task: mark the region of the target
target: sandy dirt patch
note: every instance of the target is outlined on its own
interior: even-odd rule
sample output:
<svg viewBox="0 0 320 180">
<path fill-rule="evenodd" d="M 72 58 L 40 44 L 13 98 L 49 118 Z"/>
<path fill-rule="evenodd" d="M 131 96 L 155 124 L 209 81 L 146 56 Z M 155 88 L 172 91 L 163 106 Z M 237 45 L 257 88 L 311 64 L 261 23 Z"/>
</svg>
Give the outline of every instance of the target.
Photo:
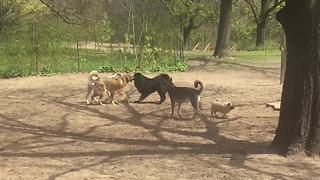
<svg viewBox="0 0 320 180">
<path fill-rule="evenodd" d="M 277 124 L 279 112 L 266 107 L 266 103 L 280 100 L 281 90 L 279 83 L 279 64 L 250 65 L 238 63 L 223 63 L 199 61 L 190 61 L 190 71 L 181 73 L 169 73 L 178 86 L 192 86 L 195 79 L 201 80 L 206 85 L 202 95 L 203 107 L 203 112 L 209 116 L 197 122 L 193 128 L 192 111 L 190 104 L 182 105 L 183 120 L 170 118 L 170 109 L 169 98 L 161 105 L 150 103 L 138 104 L 132 103 L 102 106 L 85 104 L 87 73 L 56 75 L 48 77 L 31 77 L 0 80 L 1 87 L 0 92 L 1 99 L 0 106 L 0 179 L 144 179 L 291 179 L 318 179 L 320 175 L 320 164 L 318 159 L 301 156 L 286 158 L 270 153 L 268 148 L 273 138 Z M 210 117 L 210 104 L 214 98 L 231 101 L 236 105 L 236 109 L 229 113 L 226 119 Z M 130 102 L 137 99 L 139 95 L 131 82 L 126 89 Z M 156 102 L 159 98 L 156 93 L 146 99 L 147 102 Z M 147 74 L 150 78 L 156 74 Z"/>
</svg>

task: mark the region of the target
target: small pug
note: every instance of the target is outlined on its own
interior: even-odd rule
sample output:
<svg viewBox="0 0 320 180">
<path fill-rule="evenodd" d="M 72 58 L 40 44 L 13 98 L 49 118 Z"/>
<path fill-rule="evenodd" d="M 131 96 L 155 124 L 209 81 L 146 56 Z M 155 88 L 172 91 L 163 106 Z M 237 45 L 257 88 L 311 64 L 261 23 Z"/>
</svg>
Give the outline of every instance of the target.
<svg viewBox="0 0 320 180">
<path fill-rule="evenodd" d="M 211 106 L 211 115 L 214 116 L 214 114 L 217 118 L 217 116 L 216 112 L 222 113 L 223 114 L 222 118 L 226 118 L 226 114 L 230 112 L 230 111 L 235 108 L 234 107 L 231 102 L 223 102 L 219 99 L 218 99 L 214 100 L 214 101 Z"/>
</svg>

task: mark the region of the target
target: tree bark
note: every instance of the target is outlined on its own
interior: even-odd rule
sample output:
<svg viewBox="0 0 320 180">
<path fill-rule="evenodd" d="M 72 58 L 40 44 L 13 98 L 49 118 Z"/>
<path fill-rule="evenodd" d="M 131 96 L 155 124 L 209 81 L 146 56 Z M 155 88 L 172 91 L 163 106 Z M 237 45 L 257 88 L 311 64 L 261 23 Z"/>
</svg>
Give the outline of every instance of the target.
<svg viewBox="0 0 320 180">
<path fill-rule="evenodd" d="M 182 34 L 183 32 L 183 48 L 184 50 L 188 50 L 189 48 L 189 41 L 191 32 L 193 28 L 193 20 L 189 20 L 189 23 L 187 27 L 183 27 L 182 32 L 183 30 Z"/>
<path fill-rule="evenodd" d="M 220 6 L 220 14 L 218 30 L 218 34 L 215 48 L 213 56 L 221 58 L 227 55 L 227 45 L 229 38 L 229 31 L 231 22 L 232 6 L 232 0 L 222 0 Z"/>
<path fill-rule="evenodd" d="M 281 85 L 284 81 L 285 74 L 286 64 L 287 53 L 286 46 L 286 39 L 284 31 L 282 31 L 281 44 L 280 50 L 281 52 L 281 64 L 280 79 L 280 83 Z"/>
<path fill-rule="evenodd" d="M 311 0 L 287 0 L 285 7 L 280 10 L 277 14 L 277 19 L 282 25 L 285 31 L 287 46 L 287 60 L 285 76 L 283 87 L 279 121 L 275 136 L 271 146 L 275 149 L 284 154 L 290 154 L 296 152 L 305 152 L 319 155 L 319 151 L 320 103 L 319 97 L 320 75 L 320 14 L 320 2 Z"/>
<path fill-rule="evenodd" d="M 264 46 L 265 36 L 266 32 L 267 22 L 263 21 L 258 23 L 257 22 L 256 35 L 256 48 L 263 48 Z"/>
<path fill-rule="evenodd" d="M 192 30 L 193 29 L 188 27 L 190 26 L 183 28 L 183 48 L 184 50 L 188 50 L 189 48 L 190 34 Z"/>
<path fill-rule="evenodd" d="M 261 0 L 260 14 L 258 22 L 255 23 L 257 23 L 256 34 L 256 48 L 260 48 L 265 46 L 264 45 L 266 30 L 268 21 L 268 17 L 269 15 L 268 10 L 270 7 L 270 0 Z"/>
</svg>

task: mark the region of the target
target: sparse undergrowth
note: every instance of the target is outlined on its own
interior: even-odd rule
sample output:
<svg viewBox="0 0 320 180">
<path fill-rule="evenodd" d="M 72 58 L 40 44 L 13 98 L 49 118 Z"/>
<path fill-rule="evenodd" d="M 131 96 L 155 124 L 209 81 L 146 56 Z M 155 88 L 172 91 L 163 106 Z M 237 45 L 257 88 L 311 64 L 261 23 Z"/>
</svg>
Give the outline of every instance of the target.
<svg viewBox="0 0 320 180">
<path fill-rule="evenodd" d="M 163 72 L 186 71 L 188 68 L 186 61 L 178 59 L 176 57 L 172 52 L 154 48 L 147 48 L 141 56 L 137 58 L 128 50 L 113 50 L 105 51 L 90 49 L 81 49 L 78 55 L 75 49 L 66 48 L 66 46 L 59 44 L 40 51 L 36 62 L 33 54 L 30 50 L 19 47 L 18 50 L 13 52 L 13 49 L 6 51 L 9 47 L 3 46 L 3 48 L 0 52 L 0 77 L 5 78 L 10 78 L 34 75 L 42 75 L 59 74 L 77 72 L 88 72 L 92 70 L 97 70 L 101 72 L 134 72 L 138 71 L 143 72 Z M 264 63 L 278 61 L 280 54 L 280 52 L 276 50 L 269 50 L 267 51 L 239 51 L 235 52 L 231 55 L 232 59 L 228 58 L 221 60 L 226 63 L 230 62 L 245 63 Z M 203 52 L 185 51 L 185 59 L 206 60 L 217 60 L 212 57 L 212 52 Z"/>
<path fill-rule="evenodd" d="M 5 48 L 0 52 L 1 61 L 0 62 L 0 77 L 5 78 L 10 78 L 34 75 L 45 75 L 66 73 L 79 72 L 88 72 L 92 70 L 97 70 L 101 72 L 133 72 L 137 71 L 148 72 L 162 72 L 183 71 L 187 71 L 187 64 L 185 61 L 177 59 L 173 53 L 169 51 L 158 50 L 149 52 L 145 55 L 137 58 L 130 52 L 121 50 L 105 51 L 82 49 L 77 54 L 75 49 L 72 49 L 61 46 L 56 46 L 39 53 L 36 61 L 33 54 L 22 48 L 22 51 L 13 53 L 6 53 Z"/>
</svg>

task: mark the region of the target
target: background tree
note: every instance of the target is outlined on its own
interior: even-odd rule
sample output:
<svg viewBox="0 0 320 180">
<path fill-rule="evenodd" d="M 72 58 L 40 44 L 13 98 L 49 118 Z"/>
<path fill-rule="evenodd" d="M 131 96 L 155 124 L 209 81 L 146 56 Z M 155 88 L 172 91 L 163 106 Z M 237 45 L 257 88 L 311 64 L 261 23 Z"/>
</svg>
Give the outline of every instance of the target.
<svg viewBox="0 0 320 180">
<path fill-rule="evenodd" d="M 15 0 L 1 0 L 0 3 L 0 31 L 4 29 L 3 28 L 11 26 L 17 21 L 20 13 L 21 7 L 21 2 L 19 2 Z"/>
<path fill-rule="evenodd" d="M 250 15 L 251 13 L 250 8 L 248 8 L 248 4 L 243 1 L 237 1 L 239 2 L 233 4 L 232 20 L 231 24 L 230 35 L 230 41 L 229 43 L 233 45 L 236 44 L 236 48 L 241 50 L 242 49 L 254 49 L 255 45 L 255 27 L 254 25 L 255 23 L 253 19 Z"/>
<path fill-rule="evenodd" d="M 227 54 L 227 50 L 226 50 L 230 32 L 231 18 L 232 10 L 233 0 L 221 0 L 220 7 L 220 14 L 218 30 L 218 34 L 215 48 L 213 56 L 219 57 L 219 58 L 223 57 Z"/>
<path fill-rule="evenodd" d="M 268 23 L 274 16 L 274 15 L 276 8 L 284 2 L 284 0 L 259 0 L 259 3 L 255 0 L 245 0 L 245 1 L 249 6 L 253 15 L 256 25 L 256 46 L 257 48 L 265 46 L 264 45 L 265 37 Z M 258 5 L 260 2 L 260 6 Z"/>
<path fill-rule="evenodd" d="M 189 49 L 189 42 L 191 31 L 198 28 L 206 22 L 214 18 L 214 15 L 216 11 L 216 6 L 212 1 L 204 0 L 178 0 L 180 1 L 174 0 L 161 0 L 161 1 L 170 13 L 177 19 L 179 26 L 179 28 L 182 34 L 183 45 L 183 49 Z"/>
<path fill-rule="evenodd" d="M 272 143 L 272 147 L 285 154 L 297 152 L 305 152 L 319 155 L 320 149 L 320 58 L 319 54 L 320 50 L 320 1 L 308 0 L 286 0 L 286 5 L 277 14 L 277 19 L 282 25 L 286 34 L 287 52 L 287 62 L 282 94 L 279 122 L 274 139 Z"/>
</svg>

